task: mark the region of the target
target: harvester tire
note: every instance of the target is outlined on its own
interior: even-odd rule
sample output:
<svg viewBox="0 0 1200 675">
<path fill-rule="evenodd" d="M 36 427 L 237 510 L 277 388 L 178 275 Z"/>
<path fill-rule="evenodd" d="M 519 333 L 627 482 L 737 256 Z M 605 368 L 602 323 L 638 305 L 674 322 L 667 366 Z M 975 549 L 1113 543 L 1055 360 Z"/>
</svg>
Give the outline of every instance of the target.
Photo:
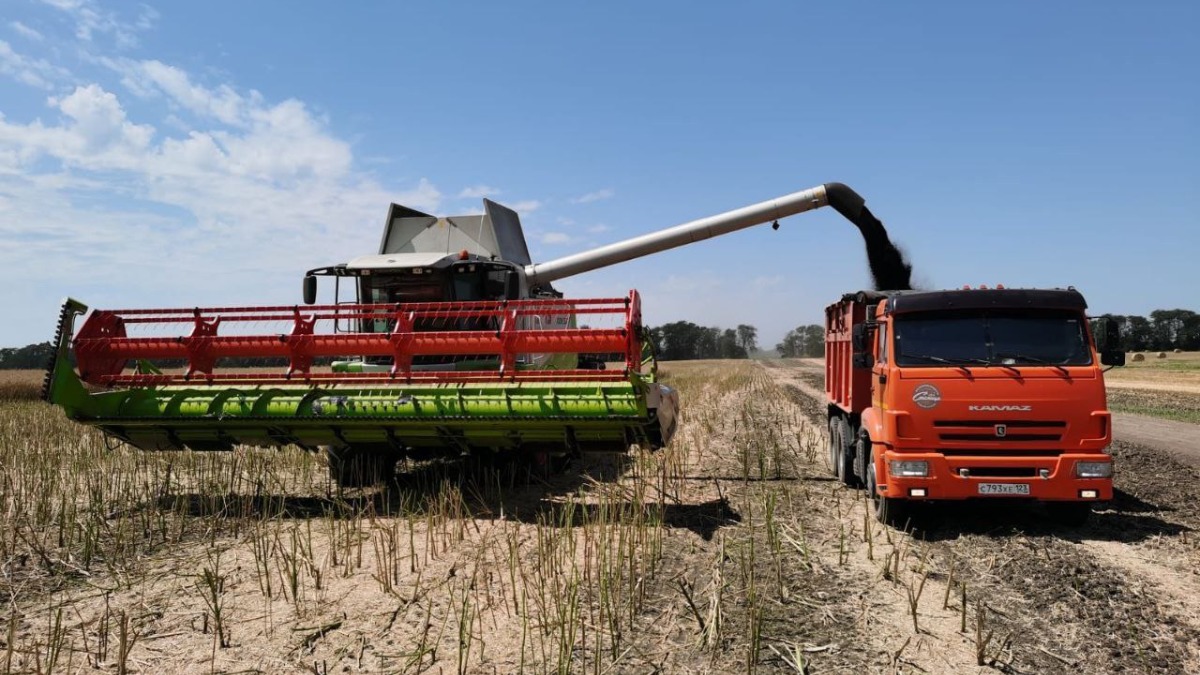
<svg viewBox="0 0 1200 675">
<path fill-rule="evenodd" d="M 864 447 L 864 464 L 866 468 L 866 477 L 865 486 L 874 508 L 875 518 L 882 524 L 899 528 L 905 528 L 909 520 L 910 504 L 909 500 L 883 496 L 878 493 L 876 469 L 869 438 L 864 437 L 862 442 Z"/>
<path fill-rule="evenodd" d="M 1088 502 L 1046 502 L 1045 506 L 1051 520 L 1056 524 L 1067 527 L 1080 527 L 1086 523 L 1092 511 L 1092 504 Z"/>
<path fill-rule="evenodd" d="M 381 484 L 393 477 L 397 460 L 395 456 L 387 453 L 364 452 L 353 448 L 335 448 L 326 446 L 325 450 L 331 478 L 338 487 L 344 489 L 369 487 Z"/>
</svg>

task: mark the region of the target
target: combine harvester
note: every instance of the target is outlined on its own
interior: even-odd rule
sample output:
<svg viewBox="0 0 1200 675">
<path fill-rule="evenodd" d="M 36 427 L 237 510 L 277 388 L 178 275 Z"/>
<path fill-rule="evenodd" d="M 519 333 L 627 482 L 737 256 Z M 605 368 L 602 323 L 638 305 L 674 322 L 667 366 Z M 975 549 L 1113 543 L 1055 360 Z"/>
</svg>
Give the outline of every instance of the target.
<svg viewBox="0 0 1200 675">
<path fill-rule="evenodd" d="M 62 407 L 71 419 L 100 428 L 106 435 L 142 449 L 231 450 L 235 445 L 275 446 L 292 445 L 329 454 L 331 475 L 342 487 L 363 486 L 386 480 L 400 458 L 482 455 L 527 456 L 545 465 L 586 452 L 623 452 L 633 445 L 655 449 L 668 443 L 676 427 L 678 394 L 656 381 L 656 366 L 643 328 L 638 292 L 610 299 L 565 299 L 550 284 L 566 277 L 750 227 L 829 205 L 863 229 L 864 199 L 843 184 L 831 183 L 549 262 L 532 263 L 517 213 L 485 198 L 483 215 L 440 218 L 392 204 L 378 254 L 307 272 L 303 286 L 304 306 L 226 307 L 170 309 L 93 310 L 75 333 L 74 322 L 88 307 L 68 298 L 63 307 L 42 397 Z M 335 304 L 316 305 L 318 277 L 333 278 Z M 343 284 L 352 288 L 354 302 L 339 302 Z M 604 358 L 624 361 L 619 369 L 605 369 Z M 253 359 L 264 366 L 238 368 Z"/>
</svg>

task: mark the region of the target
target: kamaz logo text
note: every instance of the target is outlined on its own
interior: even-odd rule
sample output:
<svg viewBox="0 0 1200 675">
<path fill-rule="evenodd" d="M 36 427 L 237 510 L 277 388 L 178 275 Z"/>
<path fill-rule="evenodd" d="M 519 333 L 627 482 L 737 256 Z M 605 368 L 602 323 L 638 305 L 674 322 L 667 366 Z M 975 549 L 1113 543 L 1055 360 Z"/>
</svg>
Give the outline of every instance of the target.
<svg viewBox="0 0 1200 675">
<path fill-rule="evenodd" d="M 1028 405 L 968 405 L 968 411 L 975 412 L 1032 412 L 1032 406 Z"/>
</svg>

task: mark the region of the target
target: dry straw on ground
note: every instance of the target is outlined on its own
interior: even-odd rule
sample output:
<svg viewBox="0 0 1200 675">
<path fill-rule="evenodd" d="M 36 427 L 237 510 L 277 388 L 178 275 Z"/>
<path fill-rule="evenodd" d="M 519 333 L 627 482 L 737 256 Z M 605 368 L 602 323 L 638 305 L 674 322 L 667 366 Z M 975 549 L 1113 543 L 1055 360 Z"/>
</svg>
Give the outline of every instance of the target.
<svg viewBox="0 0 1200 675">
<path fill-rule="evenodd" d="M 1034 509 L 935 510 L 913 534 L 875 523 L 864 495 L 833 480 L 825 463 L 820 369 L 809 363 L 704 362 L 668 365 L 669 380 L 682 392 L 685 410 L 677 438 L 666 452 L 583 462 L 582 471 L 544 478 L 532 470 L 435 463 L 411 465 L 388 490 L 339 492 L 328 482 L 322 459 L 295 449 L 202 453 L 148 453 L 111 445 L 39 401 L 0 402 L 0 617 L 0 670 L 31 672 L 373 672 L 550 673 L 663 672 L 973 672 L 982 666 L 1005 672 L 1194 672 L 1200 667 L 1195 538 L 1187 533 L 1199 526 L 1194 473 L 1136 449 L 1118 448 L 1123 498 L 1080 534 L 1048 530 Z"/>
</svg>

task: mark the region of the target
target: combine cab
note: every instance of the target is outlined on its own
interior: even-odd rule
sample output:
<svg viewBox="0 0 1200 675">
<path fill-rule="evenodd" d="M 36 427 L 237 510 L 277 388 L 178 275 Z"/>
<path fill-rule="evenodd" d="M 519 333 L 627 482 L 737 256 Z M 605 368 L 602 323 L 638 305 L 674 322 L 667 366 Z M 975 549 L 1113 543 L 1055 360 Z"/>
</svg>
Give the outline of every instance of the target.
<svg viewBox="0 0 1200 675">
<path fill-rule="evenodd" d="M 542 264 L 531 263 L 517 213 L 485 199 L 483 215 L 439 218 L 393 203 L 378 253 L 307 272 L 304 281 L 304 305 L 91 311 L 76 332 L 75 323 L 88 307 L 69 299 L 62 308 L 54 360 L 47 374 L 43 398 L 62 407 L 69 417 L 143 450 L 228 450 L 237 445 L 281 446 L 291 444 L 329 453 L 333 477 L 346 486 L 382 480 L 398 459 L 481 454 L 528 455 L 545 461 L 590 452 L 622 452 L 634 445 L 654 449 L 666 445 L 676 429 L 677 393 L 656 381 L 656 366 L 642 327 L 639 294 L 613 299 L 565 299 L 550 284 L 558 279 L 829 205 L 855 222 L 864 201 L 843 184 L 828 184 Z M 333 304 L 316 304 L 318 277 L 333 278 Z"/>
</svg>

